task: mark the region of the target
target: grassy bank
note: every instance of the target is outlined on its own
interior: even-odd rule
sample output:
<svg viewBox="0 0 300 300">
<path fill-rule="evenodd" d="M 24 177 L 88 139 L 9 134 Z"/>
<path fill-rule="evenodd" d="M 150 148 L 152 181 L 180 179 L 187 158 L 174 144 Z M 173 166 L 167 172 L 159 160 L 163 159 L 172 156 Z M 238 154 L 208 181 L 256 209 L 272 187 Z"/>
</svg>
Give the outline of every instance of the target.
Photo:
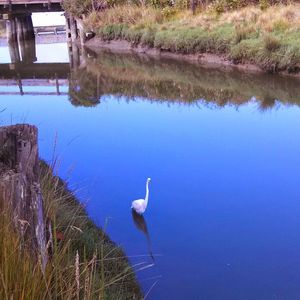
<svg viewBox="0 0 300 300">
<path fill-rule="evenodd" d="M 295 72 L 299 70 L 300 66 L 300 4 L 276 5 L 271 5 L 260 3 L 260 5 L 229 9 L 225 5 L 228 1 L 219 1 L 202 8 L 194 15 L 188 10 L 175 7 L 158 8 L 142 5 L 124 5 L 114 6 L 98 12 L 93 11 L 88 14 L 85 20 L 86 27 L 94 31 L 98 37 L 106 41 L 122 39 L 131 42 L 133 46 L 141 45 L 147 47 L 153 47 L 162 51 L 185 54 L 213 53 L 224 57 L 234 63 L 249 63 L 254 64 L 267 71 L 272 72 L 284 71 Z"/>
<path fill-rule="evenodd" d="M 5 37 L 6 36 L 6 32 L 5 23 L 4 21 L 0 20 L 0 37 Z"/>
<path fill-rule="evenodd" d="M 53 243 L 51 258 L 47 266 L 45 274 L 42 273 L 39 264 L 34 263 L 27 251 L 20 251 L 21 242 L 13 230 L 9 220 L 3 212 L 1 213 L 0 226 L 0 299 L 142 299 L 141 293 L 133 271 L 123 251 L 108 238 L 106 234 L 89 219 L 85 210 L 67 188 L 63 181 L 53 175 L 52 171 L 46 164 L 41 162 L 41 183 L 47 218 L 52 223 Z"/>
</svg>

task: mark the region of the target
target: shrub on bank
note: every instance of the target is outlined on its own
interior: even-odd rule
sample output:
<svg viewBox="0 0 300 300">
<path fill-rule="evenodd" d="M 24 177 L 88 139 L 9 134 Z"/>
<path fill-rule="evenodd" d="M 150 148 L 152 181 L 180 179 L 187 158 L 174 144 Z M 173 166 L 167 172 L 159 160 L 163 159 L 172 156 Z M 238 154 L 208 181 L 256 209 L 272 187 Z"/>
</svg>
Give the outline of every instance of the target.
<svg viewBox="0 0 300 300">
<path fill-rule="evenodd" d="M 167 18 L 161 15 L 161 11 L 152 8 L 132 7 L 128 10 L 124 8 L 126 12 L 132 11 L 122 17 L 122 7 L 111 8 L 98 14 L 99 19 L 96 34 L 104 40 L 124 39 L 135 45 L 139 44 L 150 47 L 154 47 L 162 51 L 167 51 L 185 54 L 202 53 L 211 53 L 224 55 L 236 63 L 243 63 L 248 62 L 256 64 L 267 71 L 274 72 L 282 70 L 295 71 L 299 69 L 300 55 L 300 5 L 292 5 L 278 5 L 270 7 L 265 10 L 253 6 L 217 15 L 209 9 L 194 16 L 187 12 L 179 12 L 175 10 L 172 18 Z"/>
</svg>

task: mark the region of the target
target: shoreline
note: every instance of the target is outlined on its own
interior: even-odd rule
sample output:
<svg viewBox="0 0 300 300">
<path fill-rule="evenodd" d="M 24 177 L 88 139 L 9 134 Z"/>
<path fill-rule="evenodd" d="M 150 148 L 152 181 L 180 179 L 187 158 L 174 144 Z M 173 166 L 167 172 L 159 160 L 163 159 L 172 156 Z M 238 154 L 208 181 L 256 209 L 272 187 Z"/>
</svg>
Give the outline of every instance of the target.
<svg viewBox="0 0 300 300">
<path fill-rule="evenodd" d="M 81 202 L 68 186 L 68 183 L 56 174 L 51 166 L 45 160 L 39 159 L 40 171 L 40 178 L 42 189 L 42 194 L 45 199 L 49 198 L 49 186 L 55 186 L 55 193 L 59 194 L 58 201 L 56 198 L 56 204 L 52 203 L 54 200 L 44 203 L 46 210 L 52 209 L 56 206 L 54 218 L 51 220 L 50 216 L 46 216 L 51 222 L 57 226 L 54 235 L 56 235 L 55 239 L 60 242 L 60 247 L 68 243 L 71 251 L 75 258 L 76 250 L 83 259 L 91 261 L 97 257 L 97 250 L 103 251 L 107 261 L 100 266 L 96 267 L 94 272 L 98 273 L 99 277 L 101 272 L 111 272 L 104 279 L 108 281 L 112 278 L 116 278 L 121 274 L 125 274 L 127 285 L 120 287 L 117 282 L 106 289 L 106 293 L 112 297 L 115 296 L 115 289 L 119 289 L 125 299 L 142 299 L 143 293 L 138 281 L 136 274 L 130 261 L 122 247 L 112 240 L 105 230 L 94 222 L 87 212 L 85 204 Z M 76 232 L 70 232 L 69 227 L 77 228 Z"/>
<path fill-rule="evenodd" d="M 154 47 L 143 46 L 142 44 L 134 45 L 130 42 L 122 39 L 112 40 L 104 40 L 98 37 L 94 37 L 86 42 L 84 46 L 96 53 L 98 53 L 104 50 L 108 50 L 114 53 L 118 53 L 144 55 L 158 59 L 163 58 L 167 58 L 179 61 L 184 61 L 194 65 L 198 65 L 202 67 L 213 68 L 226 71 L 231 71 L 238 70 L 246 73 L 259 74 L 267 74 L 288 77 L 292 77 L 300 80 L 300 71 L 296 72 L 279 71 L 271 73 L 264 70 L 258 65 L 251 63 L 235 63 L 229 59 L 227 55 L 221 55 L 210 53 L 182 54 L 182 53 L 167 51 L 163 51 Z"/>
<path fill-rule="evenodd" d="M 73 299 L 76 294 L 76 299 L 119 299 L 120 294 L 122 299 L 134 299 L 139 300 L 143 298 L 143 294 L 138 282 L 135 271 L 124 251 L 119 245 L 112 241 L 106 232 L 91 219 L 84 205 L 68 187 L 68 183 L 56 174 L 56 158 L 51 165 L 39 158 L 38 141 L 38 127 L 24 123 L 0 127 L 0 214 L 1 218 L 0 231 L 1 238 L 0 261 L 1 269 L 6 270 L 0 285 L 0 299 L 4 299 L 9 293 L 17 299 Z"/>
</svg>

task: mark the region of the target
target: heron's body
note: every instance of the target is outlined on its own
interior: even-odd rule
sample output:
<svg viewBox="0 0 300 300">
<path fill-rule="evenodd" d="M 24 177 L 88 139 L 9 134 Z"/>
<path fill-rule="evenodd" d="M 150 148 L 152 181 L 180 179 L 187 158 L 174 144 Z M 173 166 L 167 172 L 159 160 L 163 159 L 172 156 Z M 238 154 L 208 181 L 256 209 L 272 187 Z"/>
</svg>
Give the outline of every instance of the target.
<svg viewBox="0 0 300 300">
<path fill-rule="evenodd" d="M 148 177 L 146 184 L 146 194 L 145 199 L 141 199 L 135 200 L 132 202 L 132 204 L 131 208 L 135 210 L 140 215 L 144 213 L 146 209 L 148 204 L 149 192 L 149 188 L 148 186 L 151 179 L 149 178 Z"/>
</svg>

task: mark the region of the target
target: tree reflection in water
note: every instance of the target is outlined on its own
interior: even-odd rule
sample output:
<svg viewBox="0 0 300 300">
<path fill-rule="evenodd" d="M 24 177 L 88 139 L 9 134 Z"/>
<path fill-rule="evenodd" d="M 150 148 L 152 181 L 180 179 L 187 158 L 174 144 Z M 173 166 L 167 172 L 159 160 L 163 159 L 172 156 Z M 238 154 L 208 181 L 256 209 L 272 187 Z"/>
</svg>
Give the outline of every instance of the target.
<svg viewBox="0 0 300 300">
<path fill-rule="evenodd" d="M 70 82 L 70 99 L 73 105 L 94 106 L 100 103 L 102 96 L 107 95 L 124 96 L 129 101 L 137 97 L 142 97 L 151 101 L 155 101 L 184 104 L 188 105 L 199 104 L 215 108 L 222 107 L 228 105 L 238 106 L 256 100 L 259 110 L 263 111 L 271 109 L 279 104 L 290 105 L 300 105 L 300 87 L 298 79 L 267 74 L 248 74 L 236 71 L 225 71 L 207 68 L 185 62 L 180 62 L 172 60 L 160 60 L 139 55 L 117 54 L 103 51 L 97 55 L 91 52 L 86 56 L 83 66 L 71 71 Z"/>
</svg>

